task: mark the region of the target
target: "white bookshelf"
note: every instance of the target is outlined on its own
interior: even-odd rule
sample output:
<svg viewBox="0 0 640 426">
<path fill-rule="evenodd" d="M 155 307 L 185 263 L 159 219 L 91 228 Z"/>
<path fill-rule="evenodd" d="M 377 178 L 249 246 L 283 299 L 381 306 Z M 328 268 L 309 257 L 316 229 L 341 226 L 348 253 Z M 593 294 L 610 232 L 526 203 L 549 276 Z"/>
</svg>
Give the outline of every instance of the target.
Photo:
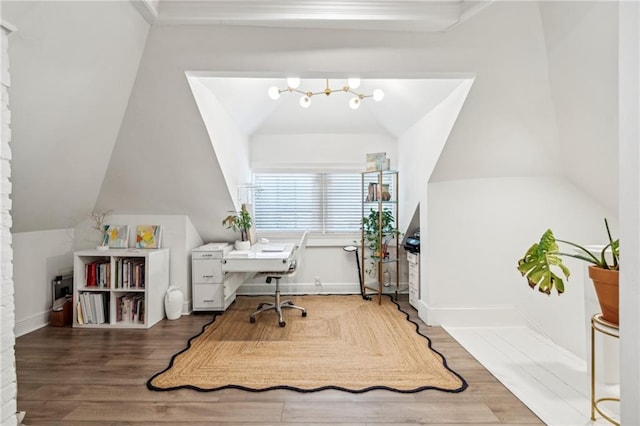
<svg viewBox="0 0 640 426">
<path fill-rule="evenodd" d="M 86 328 L 149 328 L 164 318 L 164 297 L 169 285 L 169 249 L 133 249 L 85 250 L 74 252 L 73 327 Z M 103 311 L 104 322 L 100 322 L 101 318 L 93 318 L 91 323 L 87 317 L 87 310 L 100 317 L 99 311 Z M 91 272 L 91 264 L 95 264 L 95 273 Z M 82 311 L 80 317 L 78 303 Z M 92 310 L 90 306 L 92 302 L 94 305 Z M 78 321 L 82 317 L 82 323 Z"/>
</svg>

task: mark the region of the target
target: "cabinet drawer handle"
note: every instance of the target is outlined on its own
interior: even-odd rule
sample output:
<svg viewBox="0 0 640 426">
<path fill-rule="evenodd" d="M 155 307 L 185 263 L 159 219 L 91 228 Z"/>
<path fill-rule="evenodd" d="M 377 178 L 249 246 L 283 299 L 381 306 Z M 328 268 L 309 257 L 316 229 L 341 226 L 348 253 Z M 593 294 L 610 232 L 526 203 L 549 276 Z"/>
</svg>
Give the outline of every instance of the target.
<svg viewBox="0 0 640 426">
<path fill-rule="evenodd" d="M 210 303 L 215 301 L 212 299 L 207 299 L 202 301 L 205 303 Z"/>
<path fill-rule="evenodd" d="M 213 278 L 213 275 L 203 275 L 203 278 Z"/>
<path fill-rule="evenodd" d="M 212 254 L 208 253 L 210 254 L 204 254 L 201 256 L 206 257 L 212 257 Z"/>
</svg>

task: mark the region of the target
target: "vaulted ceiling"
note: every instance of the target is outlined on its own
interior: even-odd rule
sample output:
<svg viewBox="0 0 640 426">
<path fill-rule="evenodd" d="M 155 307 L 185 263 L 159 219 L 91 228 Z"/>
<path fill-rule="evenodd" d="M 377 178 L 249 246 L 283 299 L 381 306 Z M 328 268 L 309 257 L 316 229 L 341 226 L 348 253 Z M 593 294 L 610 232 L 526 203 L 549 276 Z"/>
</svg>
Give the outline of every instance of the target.
<svg viewBox="0 0 640 426">
<path fill-rule="evenodd" d="M 364 79 L 356 92 L 369 95 L 376 89 L 384 90 L 385 96 L 379 103 L 370 98 L 363 99 L 360 108 L 354 110 L 349 107 L 349 101 L 354 95 L 340 91 L 348 83 L 346 78 L 329 79 L 329 87 L 337 91 L 327 96 L 323 94 L 311 96 L 311 106 L 303 108 L 299 105 L 300 93 L 282 92 L 280 99 L 273 101 L 266 93 L 272 85 L 284 90 L 287 86 L 285 79 L 200 77 L 201 81 L 212 92 L 234 120 L 242 132 L 248 135 L 261 134 L 349 133 L 361 133 L 365 134 L 384 133 L 397 138 L 442 101 L 461 83 L 462 79 Z M 302 79 L 299 89 L 305 92 L 321 92 L 328 86 L 325 79 Z"/>
</svg>

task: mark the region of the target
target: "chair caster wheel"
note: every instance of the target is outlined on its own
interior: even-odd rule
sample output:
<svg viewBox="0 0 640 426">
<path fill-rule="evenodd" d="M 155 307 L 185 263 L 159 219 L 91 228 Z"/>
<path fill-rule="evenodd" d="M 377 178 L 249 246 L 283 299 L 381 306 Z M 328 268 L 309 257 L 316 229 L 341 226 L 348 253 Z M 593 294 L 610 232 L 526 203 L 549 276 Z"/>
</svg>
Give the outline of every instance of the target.
<svg viewBox="0 0 640 426">
<path fill-rule="evenodd" d="M 302 313 L 302 317 L 306 317 L 307 316 L 307 312 L 305 311 L 303 312 Z"/>
<path fill-rule="evenodd" d="M 280 323 L 279 321 L 279 326 L 281 327 L 285 327 L 286 323 L 285 321 L 281 321 Z"/>
<path fill-rule="evenodd" d="M 250 317 L 250 323 L 255 323 L 256 319 L 254 317 Z"/>
</svg>

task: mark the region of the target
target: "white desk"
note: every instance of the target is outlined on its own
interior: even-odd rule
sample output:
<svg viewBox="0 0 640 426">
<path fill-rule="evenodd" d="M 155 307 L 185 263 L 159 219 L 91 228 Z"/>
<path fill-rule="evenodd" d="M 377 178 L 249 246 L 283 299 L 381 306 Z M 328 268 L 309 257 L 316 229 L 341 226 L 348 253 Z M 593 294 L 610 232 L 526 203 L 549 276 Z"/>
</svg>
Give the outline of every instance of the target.
<svg viewBox="0 0 640 426">
<path fill-rule="evenodd" d="M 225 255 L 222 261 L 222 267 L 224 272 L 284 272 L 288 271 L 295 256 L 296 242 L 282 242 L 279 241 L 266 244 L 258 243 L 254 244 L 249 251 L 231 251 Z M 278 246 L 285 248 L 281 251 L 269 251 L 270 246 Z"/>
</svg>

